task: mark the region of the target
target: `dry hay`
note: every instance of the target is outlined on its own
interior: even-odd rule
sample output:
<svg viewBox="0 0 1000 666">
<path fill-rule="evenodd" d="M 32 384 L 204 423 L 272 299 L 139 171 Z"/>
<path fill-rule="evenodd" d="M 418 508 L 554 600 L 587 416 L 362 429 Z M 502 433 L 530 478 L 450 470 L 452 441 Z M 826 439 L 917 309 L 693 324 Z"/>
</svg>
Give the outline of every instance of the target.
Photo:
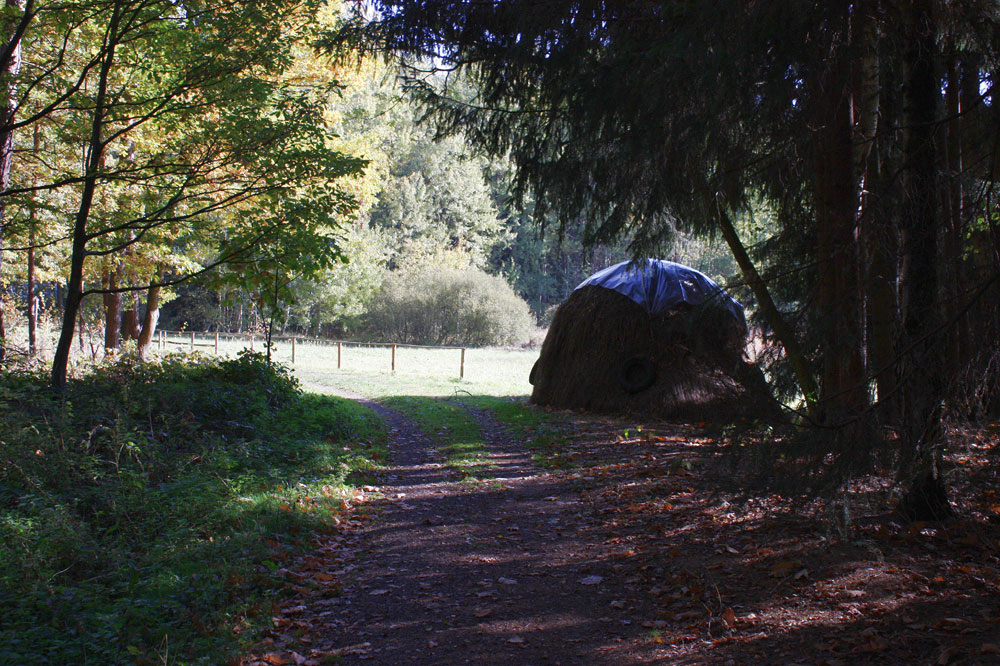
<svg viewBox="0 0 1000 666">
<path fill-rule="evenodd" d="M 738 418 L 773 418 L 777 410 L 759 370 L 744 360 L 745 326 L 721 307 L 710 303 L 697 307 L 684 306 L 652 316 L 623 294 L 603 287 L 586 286 L 575 291 L 555 314 L 533 373 L 532 403 L 556 407 L 615 413 L 633 412 L 666 417 L 717 421 Z M 657 369 L 654 383 L 646 389 L 630 394 L 622 383 L 622 369 L 634 357 L 647 357 Z"/>
</svg>

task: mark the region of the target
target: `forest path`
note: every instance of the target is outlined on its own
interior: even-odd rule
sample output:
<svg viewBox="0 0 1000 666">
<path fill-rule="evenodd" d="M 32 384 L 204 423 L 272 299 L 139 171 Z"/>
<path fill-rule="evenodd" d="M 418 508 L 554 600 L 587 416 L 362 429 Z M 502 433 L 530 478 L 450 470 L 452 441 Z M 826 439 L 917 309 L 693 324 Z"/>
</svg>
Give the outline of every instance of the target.
<svg viewBox="0 0 1000 666">
<path fill-rule="evenodd" d="M 817 504 L 797 504 L 774 494 L 735 496 L 725 475 L 736 459 L 719 457 L 721 431 L 705 424 L 645 423 L 560 413 L 547 420 L 544 435 L 558 438 L 545 454 L 570 468 L 552 471 L 535 465 L 525 444 L 495 421 L 491 413 L 451 400 L 477 420 L 491 478 L 464 483 L 444 461 L 443 446 L 406 416 L 358 396 L 346 396 L 368 405 L 387 423 L 391 441 L 390 463 L 376 483 L 347 502 L 357 504 L 308 554 L 278 570 L 290 583 L 276 605 L 264 655 L 242 662 L 247 666 L 284 664 L 477 665 L 561 665 L 650 664 L 732 666 L 751 664 L 817 666 L 938 664 L 973 666 L 1000 664 L 996 628 L 1000 620 L 1000 522 L 968 517 L 937 525 L 900 523 L 891 513 L 872 515 L 852 526 L 842 527 Z M 965 457 L 998 445 L 991 437 L 961 455 Z M 989 508 L 996 502 L 995 483 L 982 495 Z M 974 506 L 972 485 L 962 505 Z"/>
<path fill-rule="evenodd" d="M 333 583 L 326 592 L 295 604 L 293 625 L 311 629 L 300 633 L 299 663 L 310 663 L 315 656 L 340 657 L 336 663 L 401 664 L 614 664 L 646 662 L 635 649 L 648 640 L 649 630 L 622 616 L 626 599 L 635 595 L 600 539 L 590 530 L 589 509 L 577 494 L 568 475 L 537 468 L 527 450 L 501 427 L 488 411 L 469 409 L 480 425 L 492 478 L 473 482 L 457 480 L 453 471 L 441 464 L 437 443 L 403 415 L 358 395 L 345 395 L 373 409 L 387 423 L 391 442 L 391 460 L 369 505 L 374 516 L 351 540 L 324 548 L 312 558 L 322 558 Z"/>
</svg>

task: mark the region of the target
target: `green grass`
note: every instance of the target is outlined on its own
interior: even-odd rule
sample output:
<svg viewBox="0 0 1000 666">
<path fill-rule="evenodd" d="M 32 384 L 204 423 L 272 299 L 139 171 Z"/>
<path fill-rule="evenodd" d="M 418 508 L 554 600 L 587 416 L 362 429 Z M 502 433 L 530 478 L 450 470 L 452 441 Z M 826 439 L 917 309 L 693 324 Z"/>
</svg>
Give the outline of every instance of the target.
<svg viewBox="0 0 1000 666">
<path fill-rule="evenodd" d="M 463 402 L 475 408 L 489 410 L 498 421 L 523 442 L 525 446 L 533 450 L 533 458 L 536 464 L 552 468 L 563 468 L 571 466 L 571 460 L 565 455 L 567 434 L 552 414 L 531 405 L 523 398 L 508 398 L 482 395 L 465 397 Z"/>
<path fill-rule="evenodd" d="M 392 357 L 390 348 L 342 345 L 339 369 L 337 362 L 337 348 L 335 344 L 323 344 L 299 341 L 296 345 L 296 362 L 291 364 L 291 344 L 287 341 L 278 341 L 273 350 L 274 359 L 290 366 L 303 383 L 320 391 L 324 388 L 346 389 L 374 398 L 396 395 L 453 396 L 466 394 L 504 396 L 528 395 L 531 389 L 528 378 L 531 367 L 538 356 L 538 350 L 491 348 L 468 348 L 466 352 L 464 377 L 460 378 L 461 352 L 457 349 L 436 349 L 396 347 L 396 371 L 392 371 Z M 246 339 L 221 336 L 219 348 L 220 355 L 232 357 L 249 344 Z M 214 336 L 195 334 L 196 351 L 214 354 Z M 167 351 L 189 348 L 189 334 L 171 335 Z M 259 353 L 263 348 L 263 340 L 256 338 L 255 348 Z"/>
<path fill-rule="evenodd" d="M 297 363 L 294 372 L 308 390 L 320 392 L 345 390 L 377 400 L 413 419 L 424 432 L 440 444 L 445 463 L 465 480 L 474 481 L 490 477 L 481 429 L 471 414 L 456 403 L 487 408 L 511 416 L 509 426 L 529 427 L 526 419 L 541 423 L 543 413 L 525 405 L 530 388 L 527 378 L 538 351 L 510 350 L 491 348 L 466 350 L 466 379 L 448 375 L 448 364 L 458 358 L 457 350 L 397 349 L 397 370 L 394 374 L 384 366 L 392 361 L 388 349 L 351 349 L 353 367 L 347 365 L 347 351 L 343 351 L 341 369 L 337 369 L 335 359 L 332 367 L 316 364 Z M 513 417 L 519 413 L 522 424 Z"/>
<path fill-rule="evenodd" d="M 531 388 L 527 378 L 538 351 L 491 349 L 469 349 L 467 353 L 467 364 L 475 360 L 473 377 L 463 380 L 413 372 L 390 372 L 382 368 L 387 357 L 385 350 L 364 350 L 365 356 L 356 359 L 356 367 L 348 369 L 332 367 L 297 365 L 294 371 L 307 389 L 319 392 L 345 390 L 381 401 L 415 420 L 425 433 L 443 442 L 448 465 L 472 477 L 488 476 L 488 469 L 481 464 L 484 445 L 477 424 L 466 411 L 454 408 L 454 402 L 491 411 L 500 422 L 532 449 L 535 463 L 550 467 L 567 467 L 572 463 L 565 453 L 566 434 L 551 414 L 528 404 L 527 398 Z M 416 367 L 433 368 L 435 360 L 440 364 L 449 350 L 416 350 L 411 358 L 423 360 Z"/>
<path fill-rule="evenodd" d="M 385 456 L 385 434 L 373 413 L 351 402 L 328 396 L 301 393 L 290 375 L 265 367 L 259 358 L 247 357 L 221 362 L 203 359 L 140 365 L 128 360 L 99 368 L 69 386 L 64 395 L 46 388 L 42 374 L 0 374 L 0 605 L 0 661 L 15 664 L 225 664 L 244 642 L 252 641 L 271 608 L 270 592 L 283 586 L 274 571 L 332 527 L 329 518 L 339 510 L 341 498 Z"/>
<path fill-rule="evenodd" d="M 486 449 L 480 427 L 471 414 L 461 407 L 443 399 L 417 396 L 396 396 L 384 399 L 382 404 L 404 414 L 416 422 L 422 431 L 438 443 L 446 465 L 457 473 L 462 480 L 473 481 L 489 475 L 490 466 L 485 456 Z"/>
</svg>

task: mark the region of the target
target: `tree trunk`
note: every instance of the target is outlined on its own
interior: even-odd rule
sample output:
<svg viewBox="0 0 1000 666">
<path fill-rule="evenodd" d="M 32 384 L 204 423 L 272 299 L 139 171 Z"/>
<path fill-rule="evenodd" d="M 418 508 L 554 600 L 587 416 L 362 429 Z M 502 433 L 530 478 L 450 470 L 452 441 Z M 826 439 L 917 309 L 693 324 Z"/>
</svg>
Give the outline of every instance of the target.
<svg viewBox="0 0 1000 666">
<path fill-rule="evenodd" d="M 105 310 L 105 338 L 104 343 L 106 356 L 120 347 L 121 307 L 122 298 L 121 293 L 112 291 L 103 295 L 103 302 Z M 119 288 L 119 269 L 109 269 L 106 274 L 105 283 L 106 288 L 114 290 Z"/>
<path fill-rule="evenodd" d="M 35 253 L 37 214 L 36 198 L 32 197 L 29 207 L 29 239 L 27 255 L 27 316 L 29 345 L 28 352 L 30 357 L 34 357 L 37 352 L 37 335 L 38 299 L 36 295 L 35 262 Z M 33 129 L 33 153 L 36 157 L 41 151 L 40 125 L 36 124 Z"/>
<path fill-rule="evenodd" d="M 123 311 L 122 316 L 122 332 L 125 340 L 138 340 L 141 332 L 140 325 L 140 320 L 138 315 L 139 305 L 139 297 L 137 291 L 130 294 L 131 303 L 129 308 Z"/>
<path fill-rule="evenodd" d="M 970 320 L 965 308 L 968 282 L 963 259 L 963 245 L 965 230 L 963 205 L 964 195 L 963 191 L 962 108 L 961 62 L 953 55 L 948 62 L 947 83 L 945 92 L 946 114 L 946 132 L 944 136 L 944 160 L 947 171 L 945 182 L 947 198 L 945 209 L 946 224 L 943 231 L 944 307 L 944 315 L 950 326 L 946 351 L 946 365 L 949 384 L 962 380 L 970 361 L 969 336 Z M 953 43 L 948 51 L 955 50 Z"/>
<path fill-rule="evenodd" d="M 1 63 L 0 80 L 3 86 L 3 104 L 0 108 L 0 363 L 5 359 L 7 350 L 2 275 L 2 249 L 7 218 L 6 211 L 6 193 L 11 181 L 11 171 L 14 148 L 14 131 L 12 127 L 17 111 L 17 102 L 16 79 L 19 74 L 22 60 L 21 44 L 24 31 L 31 17 L 30 4 L 26 5 L 26 0 L 5 0 L 5 9 L 9 11 L 12 9 L 21 14 L 16 20 L 8 20 L 3 31 L 5 51 L 10 54 L 6 62 Z"/>
<path fill-rule="evenodd" d="M 878 401 L 883 417 L 890 422 L 898 422 L 897 397 L 897 363 L 895 342 L 898 334 L 897 269 L 898 244 L 892 222 L 885 219 L 877 220 L 872 216 L 866 216 L 862 221 L 863 244 L 866 257 L 866 295 L 868 367 L 876 382 Z"/>
<path fill-rule="evenodd" d="M 864 267 L 864 280 L 867 341 L 867 366 L 876 383 L 879 415 L 886 423 L 898 423 L 900 419 L 899 407 L 897 342 L 900 328 L 898 285 L 900 192 L 899 173 L 902 167 L 899 155 L 897 133 L 888 125 L 875 136 L 877 157 L 868 164 L 864 176 L 863 207 L 859 218 Z M 883 86 L 878 104 L 881 118 L 899 118 L 900 94 L 894 89 Z"/>
<path fill-rule="evenodd" d="M 115 2 L 107 31 L 106 48 L 99 73 L 88 148 L 89 158 L 86 168 L 79 207 L 73 224 L 72 248 L 63 323 L 54 356 L 51 377 L 52 385 L 59 388 L 65 387 L 67 376 L 67 367 L 74 326 L 83 297 L 83 267 L 86 254 L 87 225 L 99 176 L 105 145 L 102 136 L 108 110 L 106 105 L 109 77 L 114 58 L 119 25 L 121 17 L 121 5 Z"/>
<path fill-rule="evenodd" d="M 34 249 L 35 239 L 33 220 L 29 230 L 29 245 L 27 253 L 27 312 L 28 334 L 28 353 L 30 357 L 34 357 L 37 350 L 37 304 L 35 278 L 35 253 Z M 30 213 L 34 218 L 34 209 Z"/>
<path fill-rule="evenodd" d="M 154 333 L 155 333 L 159 315 L 161 286 L 149 286 L 147 297 L 146 310 L 141 331 L 138 338 L 137 351 L 139 358 L 144 361 L 148 360 L 148 355 Z"/>
<path fill-rule="evenodd" d="M 823 362 L 820 410 L 826 423 L 833 425 L 841 424 L 861 414 L 867 406 L 867 384 L 864 365 L 863 304 L 861 294 L 857 218 L 857 186 L 854 176 L 854 147 L 852 139 L 851 102 L 847 84 L 849 79 L 835 57 L 819 83 L 821 95 L 816 121 L 816 136 L 813 147 L 814 202 L 818 261 L 817 307 L 822 322 L 821 345 Z"/>
<path fill-rule="evenodd" d="M 935 71 L 936 35 L 930 0 L 920 0 L 912 5 L 907 27 L 910 34 L 905 55 L 906 77 L 904 88 L 907 134 L 905 144 L 904 184 L 905 196 L 902 222 L 902 288 L 904 311 L 901 347 L 901 390 L 903 417 L 901 426 L 902 472 L 909 491 L 901 506 L 903 512 L 916 520 L 942 518 L 950 512 L 945 486 L 940 474 L 941 417 L 940 408 L 942 393 L 940 347 L 934 336 L 938 310 L 937 253 L 938 223 L 937 158 L 934 138 L 939 92 L 939 80 Z"/>
<path fill-rule="evenodd" d="M 746 251 L 729 217 L 720 204 L 714 203 L 720 230 L 742 272 L 744 279 L 755 295 L 764 318 L 784 348 L 810 411 L 814 412 L 817 393 L 817 388 L 810 364 L 803 353 L 793 330 L 781 314 L 774 302 L 764 282 Z"/>
<path fill-rule="evenodd" d="M 86 351 L 86 347 L 84 337 L 85 323 L 84 321 L 82 308 L 78 306 L 77 311 L 78 312 L 77 317 L 78 320 L 76 328 L 78 335 L 78 342 L 80 353 L 82 354 Z M 83 299 L 81 298 L 81 304 Z"/>
<path fill-rule="evenodd" d="M 856 10 L 852 18 L 852 46 L 858 55 L 852 72 L 851 95 L 854 124 L 854 162 L 855 178 L 859 185 L 858 227 L 864 321 L 866 366 L 870 375 L 876 379 L 877 394 L 883 417 L 894 421 L 896 416 L 891 404 L 896 394 L 895 332 L 896 328 L 896 268 L 897 246 L 894 220 L 886 211 L 886 183 L 885 152 L 880 145 L 880 117 L 891 117 L 891 100 L 881 94 L 880 65 L 878 46 L 878 4 L 872 0 L 855 4 Z"/>
</svg>

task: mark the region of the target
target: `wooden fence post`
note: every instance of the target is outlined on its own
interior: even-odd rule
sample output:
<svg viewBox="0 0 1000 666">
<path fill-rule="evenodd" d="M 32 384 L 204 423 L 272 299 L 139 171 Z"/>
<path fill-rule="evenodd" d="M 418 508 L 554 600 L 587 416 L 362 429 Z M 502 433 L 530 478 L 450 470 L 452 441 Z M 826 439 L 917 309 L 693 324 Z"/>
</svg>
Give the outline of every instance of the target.
<svg viewBox="0 0 1000 666">
<path fill-rule="evenodd" d="M 216 330 L 214 336 L 214 352 L 216 356 L 219 354 L 219 334 L 218 330 Z"/>
<path fill-rule="evenodd" d="M 337 343 L 337 368 L 341 370 L 341 343 L 339 340 Z"/>
<path fill-rule="evenodd" d="M 195 332 L 192 330 L 190 334 L 190 350 L 193 352 L 195 348 Z"/>
<path fill-rule="evenodd" d="M 291 342 L 291 363 L 294 364 L 295 362 L 296 338 L 293 335 Z"/>
<path fill-rule="evenodd" d="M 466 350 L 463 346 L 461 349 L 460 373 L 460 379 L 464 379 L 464 375 L 465 357 Z"/>
<path fill-rule="evenodd" d="M 392 357 L 391 368 L 392 372 L 395 372 L 396 366 L 396 344 L 392 344 Z"/>
</svg>

